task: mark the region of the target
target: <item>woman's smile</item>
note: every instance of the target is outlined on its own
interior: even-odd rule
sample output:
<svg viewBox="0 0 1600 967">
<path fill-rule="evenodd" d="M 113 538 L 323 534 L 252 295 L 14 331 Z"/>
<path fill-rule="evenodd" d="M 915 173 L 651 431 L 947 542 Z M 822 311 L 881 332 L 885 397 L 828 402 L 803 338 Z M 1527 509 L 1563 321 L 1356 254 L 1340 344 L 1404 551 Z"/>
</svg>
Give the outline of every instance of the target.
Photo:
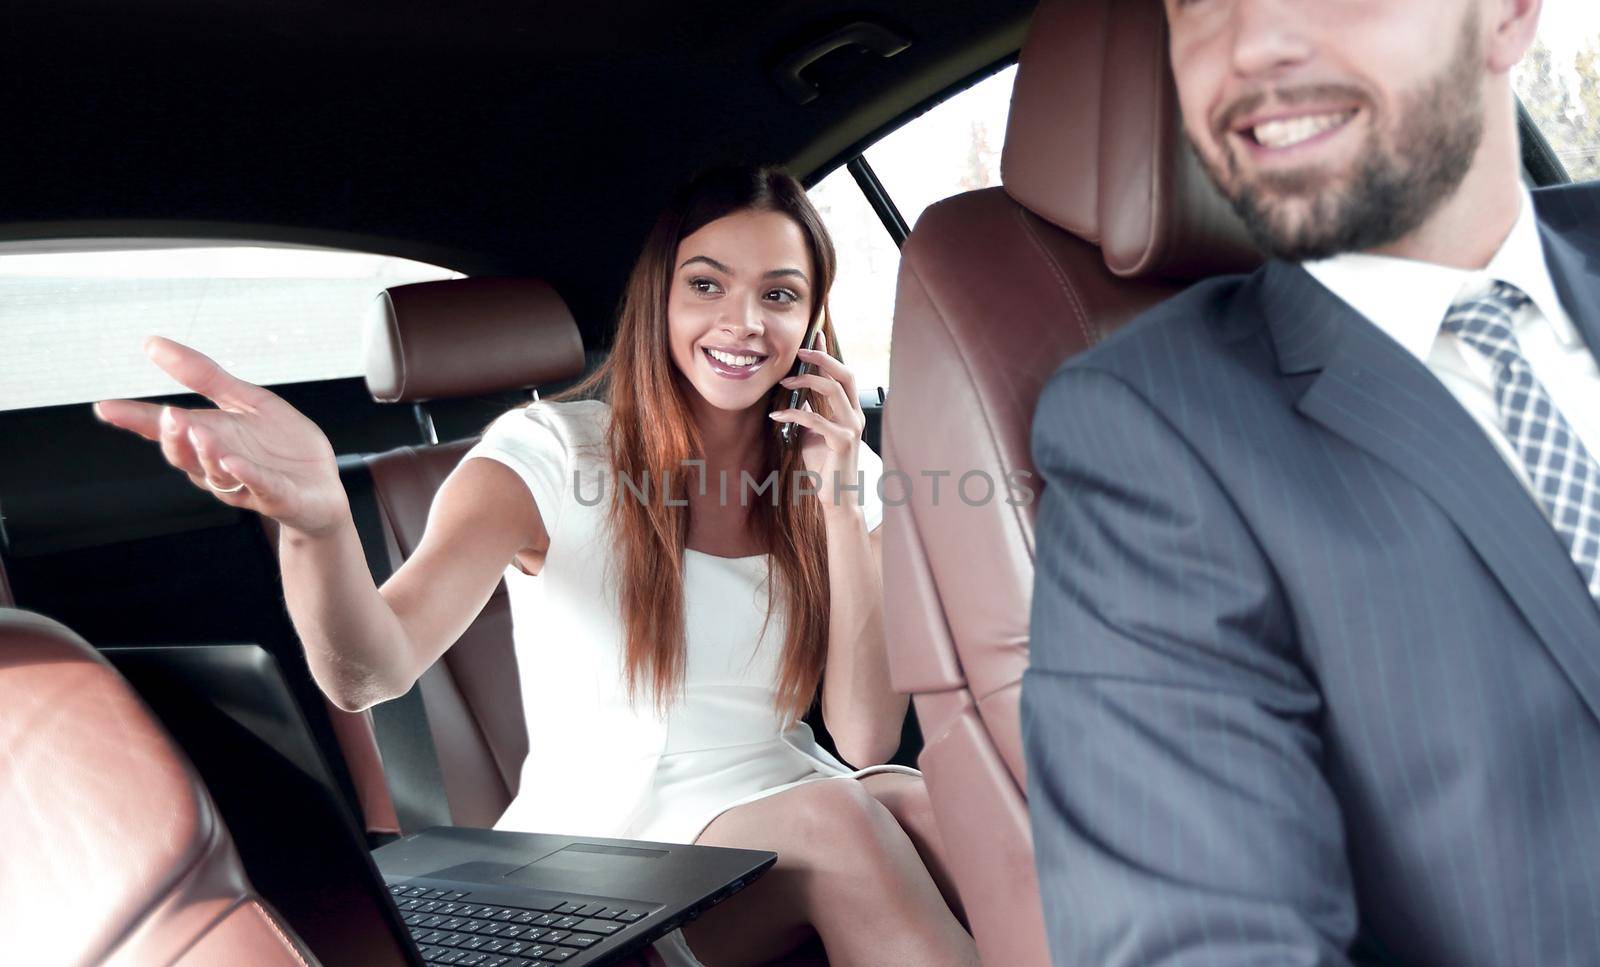
<svg viewBox="0 0 1600 967">
<path fill-rule="evenodd" d="M 702 354 L 713 373 L 724 378 L 739 380 L 748 379 L 758 372 L 769 357 L 765 355 L 746 351 L 741 352 L 710 347 L 702 347 Z"/>
</svg>

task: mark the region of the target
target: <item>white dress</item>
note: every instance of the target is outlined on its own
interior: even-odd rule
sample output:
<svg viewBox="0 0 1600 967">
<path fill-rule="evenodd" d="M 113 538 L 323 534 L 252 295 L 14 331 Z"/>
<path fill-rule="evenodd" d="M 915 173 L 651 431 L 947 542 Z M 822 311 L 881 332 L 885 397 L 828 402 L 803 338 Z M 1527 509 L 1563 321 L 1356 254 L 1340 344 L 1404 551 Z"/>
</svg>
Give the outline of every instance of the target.
<svg viewBox="0 0 1600 967">
<path fill-rule="evenodd" d="M 785 731 L 773 703 L 786 621 L 782 607 L 775 608 L 765 631 L 768 568 L 766 556 L 727 558 L 687 550 L 684 563 L 686 670 L 683 695 L 664 716 L 656 714 L 647 696 L 631 704 L 622 685 L 622 625 L 612 574 L 615 556 L 604 525 L 613 481 L 603 440 L 610 409 L 603 401 L 540 402 L 502 414 L 462 459 L 484 456 L 508 465 L 526 482 L 552 540 L 541 571 L 532 577 L 513 564 L 505 572 L 530 747 L 518 793 L 494 828 L 690 843 L 723 811 L 808 781 L 917 770 L 891 765 L 852 770 L 816 744 L 809 726 L 799 723 Z M 883 519 L 876 488 L 882 461 L 864 444 L 857 461 L 862 472 L 860 499 L 869 532 Z M 670 967 L 699 965 L 676 931 L 655 946 Z M 728 481 L 728 500 L 739 500 L 739 481 Z"/>
</svg>

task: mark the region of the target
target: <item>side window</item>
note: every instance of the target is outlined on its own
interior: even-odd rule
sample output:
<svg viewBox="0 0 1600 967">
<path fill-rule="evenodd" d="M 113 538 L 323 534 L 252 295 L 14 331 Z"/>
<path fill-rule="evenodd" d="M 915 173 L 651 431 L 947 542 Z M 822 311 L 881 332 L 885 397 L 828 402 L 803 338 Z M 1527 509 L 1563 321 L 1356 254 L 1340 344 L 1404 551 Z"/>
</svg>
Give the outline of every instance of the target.
<svg viewBox="0 0 1600 967">
<path fill-rule="evenodd" d="M 843 360 L 855 375 L 859 393 L 870 396 L 874 387 L 888 386 L 890 336 L 900 255 L 898 247 L 846 168 L 838 168 L 808 192 L 827 228 L 836 248 L 837 270 L 829 301 L 832 322 L 839 339 Z"/>
<path fill-rule="evenodd" d="M 908 226 L 913 226 L 925 207 L 959 192 L 998 185 L 1000 160 L 1016 67 L 1012 65 L 985 78 L 884 136 L 865 151 L 863 156 Z M 857 376 L 861 391 L 888 384 L 890 335 L 900 254 L 895 243 L 849 171 L 841 166 L 811 189 L 810 196 L 826 223 L 838 251 L 839 268 L 829 303 L 845 360 Z"/>
<path fill-rule="evenodd" d="M 362 325 L 374 296 L 385 288 L 411 282 L 462 277 L 449 269 L 399 258 L 340 250 L 191 241 L 90 242 L 8 243 L 0 247 L 0 330 L 8 335 L 8 352 L 0 358 L 0 411 L 89 401 L 187 392 L 146 358 L 141 347 L 148 334 L 164 335 L 198 349 L 244 380 L 269 385 L 355 376 L 363 372 Z"/>
<path fill-rule="evenodd" d="M 909 226 L 914 225 L 924 210 L 933 203 L 960 192 L 996 186 L 1000 183 L 1000 163 L 1016 70 L 1013 64 L 954 96 L 875 143 L 864 154 Z"/>
<path fill-rule="evenodd" d="M 1551 0 L 1544 5 L 1535 43 L 1512 74 L 1517 94 L 1574 182 L 1600 179 L 1600 6 L 1589 0 Z"/>
</svg>

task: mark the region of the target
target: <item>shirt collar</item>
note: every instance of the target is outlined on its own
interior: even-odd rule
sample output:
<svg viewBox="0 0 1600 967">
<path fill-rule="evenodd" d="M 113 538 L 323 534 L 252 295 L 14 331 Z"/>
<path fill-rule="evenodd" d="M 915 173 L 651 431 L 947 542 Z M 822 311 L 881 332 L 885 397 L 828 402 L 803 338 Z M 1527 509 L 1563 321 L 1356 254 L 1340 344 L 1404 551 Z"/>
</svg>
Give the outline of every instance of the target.
<svg viewBox="0 0 1600 967">
<path fill-rule="evenodd" d="M 1505 239 L 1484 270 L 1467 270 L 1409 259 L 1364 253 L 1348 253 L 1302 264 L 1308 273 L 1424 363 L 1427 359 L 1450 307 L 1459 297 L 1484 291 L 1496 280 L 1515 285 L 1530 297 L 1566 347 L 1577 335 L 1561 308 L 1547 267 L 1530 194 L 1521 188 L 1519 214 Z"/>
<path fill-rule="evenodd" d="M 1521 192 L 1522 202 L 1518 217 L 1505 241 L 1485 269 L 1473 275 L 1464 285 L 1472 286 L 1461 294 L 1474 294 L 1488 287 L 1494 281 L 1502 281 L 1515 286 L 1528 296 L 1552 328 L 1563 348 L 1572 348 L 1578 335 L 1561 304 L 1549 271 L 1531 197 L 1525 188 Z"/>
</svg>

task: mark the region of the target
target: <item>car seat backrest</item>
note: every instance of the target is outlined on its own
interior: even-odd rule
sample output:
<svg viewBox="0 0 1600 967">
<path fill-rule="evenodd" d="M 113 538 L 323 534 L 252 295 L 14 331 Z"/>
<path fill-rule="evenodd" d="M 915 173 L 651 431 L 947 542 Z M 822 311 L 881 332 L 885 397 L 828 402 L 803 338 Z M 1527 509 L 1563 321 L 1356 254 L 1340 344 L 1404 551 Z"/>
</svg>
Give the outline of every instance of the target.
<svg viewBox="0 0 1600 967">
<path fill-rule="evenodd" d="M 1062 362 L 1196 277 L 1251 266 L 1257 259 L 1245 234 L 1190 155 L 1182 134 L 1167 58 L 1164 17 L 1159 3 L 1108 0 L 1044 0 L 1037 9 L 1020 57 L 1002 161 L 1003 187 L 966 192 L 933 205 L 921 216 L 903 248 L 892 342 L 890 398 L 885 413 L 885 461 L 912 483 L 902 507 L 889 492 L 885 538 L 886 623 L 895 687 L 913 695 L 926 744 L 919 759 L 985 963 L 1048 963 L 1029 831 L 1019 713 L 1020 683 L 1027 666 L 1034 551 L 1034 516 L 1041 490 L 1028 447 L 1033 414 L 1044 383 Z M 995 490 L 984 502 L 982 476 L 969 480 L 966 502 L 954 485 L 973 470 L 985 474 Z M 950 473 L 937 498 L 924 471 Z"/>
<path fill-rule="evenodd" d="M 365 333 L 368 388 L 380 402 L 413 403 L 444 397 L 488 394 L 572 379 L 583 373 L 584 357 L 579 329 L 564 303 L 548 284 L 536 279 L 484 278 L 421 283 L 390 288 L 377 299 Z M 492 826 L 517 792 L 528 743 L 512 642 L 510 610 L 503 581 L 468 630 L 421 679 L 423 703 L 438 756 L 452 821 L 467 826 Z M 403 447 L 366 457 L 391 567 L 398 568 L 420 543 L 433 497 L 475 438 Z M 391 833 L 400 831 L 369 712 L 347 713 L 328 705 L 370 832 Z M 273 547 L 277 537 L 267 521 Z"/>
<path fill-rule="evenodd" d="M 43 615 L 0 607 L 0 831 L 0 930 L 7 962 L 136 965 L 161 964 L 308 965 L 313 957 L 248 882 L 228 831 L 189 762 L 123 678 L 77 634 Z"/>
</svg>

